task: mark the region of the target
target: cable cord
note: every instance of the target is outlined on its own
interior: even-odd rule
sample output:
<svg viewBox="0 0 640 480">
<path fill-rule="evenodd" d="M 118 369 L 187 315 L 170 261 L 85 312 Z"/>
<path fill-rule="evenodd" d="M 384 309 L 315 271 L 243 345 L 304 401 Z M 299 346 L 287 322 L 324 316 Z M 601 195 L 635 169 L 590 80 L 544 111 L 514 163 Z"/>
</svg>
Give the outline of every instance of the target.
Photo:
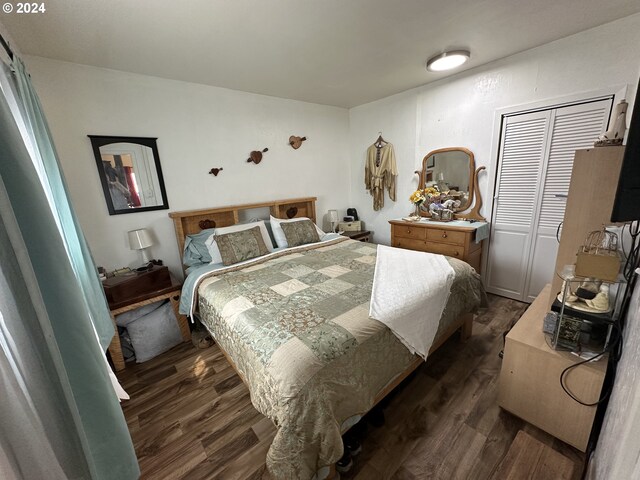
<svg viewBox="0 0 640 480">
<path fill-rule="evenodd" d="M 558 224 L 555 236 L 558 244 L 560 244 L 560 231 L 563 225 L 563 221 Z"/>
<path fill-rule="evenodd" d="M 623 274 L 629 285 L 632 282 L 634 274 L 638 264 L 640 244 L 638 242 L 638 238 L 640 234 L 640 222 L 635 221 L 628 224 L 629 228 L 629 232 L 631 239 L 631 244 L 629 252 L 627 256 L 623 270 Z M 624 236 L 624 226 L 621 234 Z"/>
<path fill-rule="evenodd" d="M 625 324 L 625 317 L 633 290 L 636 282 L 636 277 L 635 270 L 637 269 L 640 258 L 640 242 L 638 242 L 640 235 L 640 221 L 634 221 L 623 225 L 620 236 L 624 237 L 624 227 L 628 226 L 631 239 L 631 245 L 623 269 L 623 275 L 627 282 L 620 311 L 620 317 L 618 321 L 609 322 L 615 328 L 615 337 L 613 342 L 604 351 L 589 358 L 576 363 L 564 369 L 560 375 L 560 384 L 565 393 L 575 401 L 580 404 L 586 406 L 596 406 L 606 401 L 611 394 L 613 387 L 613 381 L 607 392 L 601 393 L 599 400 L 592 403 L 588 403 L 584 402 L 578 398 L 569 390 L 565 384 L 565 378 L 570 370 L 579 366 L 593 361 L 607 353 L 611 353 L 610 360 L 614 373 L 616 365 L 621 358 L 623 346 L 622 338 L 622 334 Z M 624 249 L 623 238 L 621 238 L 621 245 L 625 254 Z M 560 224 L 556 233 L 556 239 L 560 228 Z"/>
<path fill-rule="evenodd" d="M 601 393 L 600 398 L 596 402 L 590 403 L 583 402 L 572 393 L 565 384 L 565 378 L 570 370 L 577 367 L 595 360 L 617 348 L 618 344 L 621 344 L 622 332 L 619 325 L 615 322 L 610 323 L 615 329 L 615 339 L 608 348 L 590 358 L 581 361 L 565 368 L 560 375 L 560 384 L 565 393 L 575 401 L 580 404 L 586 406 L 595 406 L 607 400 L 612 392 L 612 386 L 603 394 Z M 615 355 L 610 358 L 614 364 L 617 363 L 618 359 L 616 355 Z"/>
</svg>

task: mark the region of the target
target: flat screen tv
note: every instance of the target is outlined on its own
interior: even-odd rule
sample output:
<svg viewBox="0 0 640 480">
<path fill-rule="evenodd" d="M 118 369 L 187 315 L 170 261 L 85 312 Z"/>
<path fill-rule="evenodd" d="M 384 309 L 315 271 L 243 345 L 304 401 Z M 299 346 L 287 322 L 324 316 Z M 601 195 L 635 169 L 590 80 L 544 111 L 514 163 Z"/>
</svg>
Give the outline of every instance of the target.
<svg viewBox="0 0 640 480">
<path fill-rule="evenodd" d="M 613 208 L 611 218 L 611 222 L 624 222 L 640 220 L 640 82 L 636 94 L 633 112 L 627 138 L 627 143 L 624 155 Z"/>
</svg>

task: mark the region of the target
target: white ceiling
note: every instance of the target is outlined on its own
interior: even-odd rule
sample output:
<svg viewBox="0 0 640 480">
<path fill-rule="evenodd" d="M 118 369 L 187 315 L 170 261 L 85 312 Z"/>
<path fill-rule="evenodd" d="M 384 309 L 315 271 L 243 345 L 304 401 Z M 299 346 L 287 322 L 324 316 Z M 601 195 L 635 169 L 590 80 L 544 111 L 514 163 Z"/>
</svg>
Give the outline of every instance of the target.
<svg viewBox="0 0 640 480">
<path fill-rule="evenodd" d="M 50 0 L 44 2 L 47 10 L 44 14 L 1 14 L 0 19 L 23 53 L 78 63 L 342 107 L 352 107 L 440 79 L 447 74 L 427 72 L 424 66 L 427 58 L 449 48 L 469 48 L 473 59 L 462 68 L 471 68 L 640 11 L 640 1 L 634 0 L 175 0 Z"/>
</svg>

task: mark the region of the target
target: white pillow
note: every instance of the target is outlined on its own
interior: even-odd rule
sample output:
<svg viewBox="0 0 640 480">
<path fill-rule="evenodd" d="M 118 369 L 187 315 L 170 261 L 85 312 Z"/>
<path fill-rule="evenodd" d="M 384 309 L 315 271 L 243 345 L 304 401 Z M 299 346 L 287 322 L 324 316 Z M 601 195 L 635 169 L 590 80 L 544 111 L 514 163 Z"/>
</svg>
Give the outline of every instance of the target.
<svg viewBox="0 0 640 480">
<path fill-rule="evenodd" d="M 281 219 L 270 216 L 270 221 L 273 233 L 277 246 L 281 248 L 288 248 L 288 243 L 286 237 L 282 228 L 280 224 L 305 220 L 311 220 L 306 217 L 300 217 L 289 219 Z M 321 238 L 326 234 L 318 226 L 314 224 L 318 233 L 319 237 Z"/>
<path fill-rule="evenodd" d="M 217 228 L 215 230 L 215 234 L 210 236 L 205 242 L 207 248 L 212 259 L 211 264 L 223 263 L 221 255 L 217 244 L 215 240 L 216 235 L 219 235 L 246 230 L 259 226 L 263 239 L 267 248 L 270 252 L 274 250 L 274 247 L 268 232 L 264 220 L 260 220 L 255 222 L 251 222 L 246 224 L 239 224 L 227 227 Z"/>
</svg>

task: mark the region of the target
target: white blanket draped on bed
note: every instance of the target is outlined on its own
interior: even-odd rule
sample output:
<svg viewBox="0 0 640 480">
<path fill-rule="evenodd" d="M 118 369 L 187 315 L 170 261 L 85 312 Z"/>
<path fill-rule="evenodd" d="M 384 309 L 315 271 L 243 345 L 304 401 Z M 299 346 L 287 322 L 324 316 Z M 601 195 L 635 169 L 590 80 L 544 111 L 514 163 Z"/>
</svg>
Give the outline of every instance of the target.
<svg viewBox="0 0 640 480">
<path fill-rule="evenodd" d="M 369 313 L 370 317 L 383 323 L 400 339 L 409 350 L 425 359 L 433 342 L 454 278 L 454 271 L 443 255 L 415 251 L 378 245 L 377 256 Z"/>
</svg>

